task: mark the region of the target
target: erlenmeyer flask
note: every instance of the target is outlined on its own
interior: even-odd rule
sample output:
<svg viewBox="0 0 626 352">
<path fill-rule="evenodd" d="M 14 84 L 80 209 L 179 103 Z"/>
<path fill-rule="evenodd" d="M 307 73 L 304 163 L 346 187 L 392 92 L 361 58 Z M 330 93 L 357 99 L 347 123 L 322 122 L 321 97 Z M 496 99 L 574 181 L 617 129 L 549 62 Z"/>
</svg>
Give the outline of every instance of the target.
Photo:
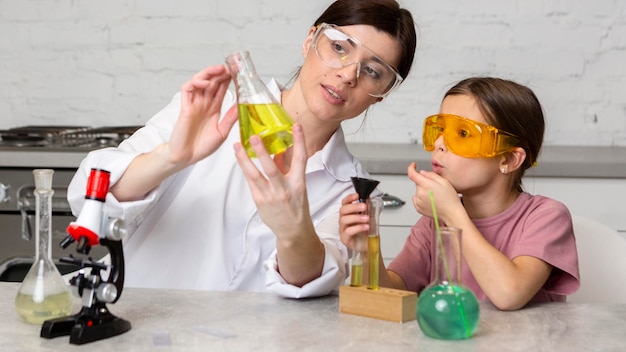
<svg viewBox="0 0 626 352">
<path fill-rule="evenodd" d="M 48 319 L 65 316 L 71 313 L 72 307 L 72 296 L 68 286 L 64 281 L 60 273 L 52 260 L 51 243 L 51 233 L 52 197 L 54 193 L 52 189 L 52 178 L 54 171 L 50 169 L 37 169 L 32 171 L 35 177 L 36 221 L 36 252 L 35 261 L 24 278 L 15 300 L 16 310 L 19 316 L 24 322 L 32 324 L 41 324 Z"/>
<path fill-rule="evenodd" d="M 293 144 L 292 133 L 291 129 L 293 122 L 291 118 L 262 81 L 257 74 L 248 51 L 231 53 L 225 60 L 233 78 L 236 90 L 238 107 L 241 143 L 251 158 L 256 156 L 249 142 L 250 136 L 258 134 L 269 154 L 277 154 L 283 152 Z"/>
<path fill-rule="evenodd" d="M 417 308 L 417 321 L 424 334 L 433 338 L 449 340 L 465 339 L 471 337 L 478 326 L 480 311 L 479 305 L 476 297 L 472 291 L 461 283 L 461 262 L 462 258 L 461 243 L 461 228 L 442 227 L 436 238 L 435 261 L 435 279 L 419 294 Z"/>
</svg>

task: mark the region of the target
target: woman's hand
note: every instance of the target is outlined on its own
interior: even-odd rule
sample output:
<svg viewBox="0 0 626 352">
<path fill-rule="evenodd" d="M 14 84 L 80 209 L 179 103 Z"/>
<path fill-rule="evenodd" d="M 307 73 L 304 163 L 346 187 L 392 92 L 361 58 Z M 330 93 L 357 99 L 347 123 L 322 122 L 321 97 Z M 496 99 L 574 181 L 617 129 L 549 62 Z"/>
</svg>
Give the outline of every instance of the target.
<svg viewBox="0 0 626 352">
<path fill-rule="evenodd" d="M 358 202 L 359 196 L 356 192 L 348 195 L 342 199 L 342 205 L 340 209 L 339 227 L 342 244 L 343 243 L 349 248 L 363 251 L 363 249 L 353 247 L 356 240 L 361 246 L 363 241 L 358 241 L 356 236 L 365 233 L 369 230 L 369 217 L 366 213 L 367 209 L 367 204 L 365 203 Z"/>
<path fill-rule="evenodd" d="M 129 201 L 141 199 L 151 190 L 168 177 L 186 167 L 208 156 L 221 146 L 238 117 L 236 105 L 220 120 L 221 106 L 230 81 L 230 74 L 224 66 L 214 66 L 206 68 L 195 75 L 190 81 L 183 84 L 181 95 L 181 110 L 169 141 L 159 145 L 150 152 L 141 154 L 133 160 L 117 183 L 110 190 L 119 201 Z"/>
<path fill-rule="evenodd" d="M 450 214 L 460 211 L 464 211 L 463 206 L 454 187 L 444 178 L 433 172 L 423 170 L 417 171 L 415 161 L 408 166 L 408 176 L 416 185 L 416 191 L 412 198 L 413 204 L 418 213 L 426 216 L 433 217 L 431 200 L 430 195 L 432 191 L 437 212 L 438 218 L 446 222 Z"/>
<path fill-rule="evenodd" d="M 167 146 L 170 161 L 183 167 L 190 165 L 208 156 L 221 146 L 238 117 L 235 104 L 228 112 L 220 122 L 220 116 L 222 103 L 231 79 L 228 69 L 224 65 L 208 67 L 194 75 L 192 79 L 181 86 L 181 111 Z"/>
<path fill-rule="evenodd" d="M 300 286 L 320 276 L 324 260 L 324 248 L 315 230 L 310 214 L 306 186 L 305 171 L 307 160 L 307 155 L 302 126 L 295 123 L 292 129 L 294 144 L 292 148 L 288 153 L 293 153 L 289 167 L 279 164 L 286 159 L 283 155 L 276 155 L 273 160 L 267 152 L 258 136 L 250 136 L 250 143 L 254 150 L 263 170 L 264 174 L 259 170 L 249 157 L 240 143 L 236 143 L 234 147 L 237 159 L 247 180 L 260 216 L 267 226 L 271 228 L 277 238 L 276 242 L 279 272 L 288 283 Z"/>
</svg>

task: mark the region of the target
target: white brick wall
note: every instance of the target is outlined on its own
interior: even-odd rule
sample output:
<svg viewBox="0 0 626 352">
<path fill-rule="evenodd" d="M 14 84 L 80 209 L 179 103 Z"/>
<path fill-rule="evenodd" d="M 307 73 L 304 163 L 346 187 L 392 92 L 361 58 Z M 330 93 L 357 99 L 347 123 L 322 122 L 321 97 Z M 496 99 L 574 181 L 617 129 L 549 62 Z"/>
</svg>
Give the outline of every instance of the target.
<svg viewBox="0 0 626 352">
<path fill-rule="evenodd" d="M 182 0 L 176 1 L 154 0 L 0 0 L 0 129 L 30 124 L 81 124 L 95 126 L 141 124 L 167 103 L 183 82 L 203 66 L 222 63 L 225 56 L 235 50 L 250 49 L 258 70 L 265 78 L 276 77 L 284 83 L 300 62 L 300 46 L 309 26 L 328 4 L 330 0 Z M 407 143 L 419 140 L 423 117 L 437 110 L 442 94 L 452 83 L 470 75 L 491 75 L 513 79 L 530 86 L 543 102 L 547 117 L 546 145 L 626 145 L 626 2 L 618 0 L 524 0 L 426 1 L 400 0 L 412 11 L 420 29 L 419 49 L 412 73 L 402 87 L 384 102 L 371 108 L 364 126 L 359 131 L 360 118 L 347 124 L 348 141 Z"/>
</svg>

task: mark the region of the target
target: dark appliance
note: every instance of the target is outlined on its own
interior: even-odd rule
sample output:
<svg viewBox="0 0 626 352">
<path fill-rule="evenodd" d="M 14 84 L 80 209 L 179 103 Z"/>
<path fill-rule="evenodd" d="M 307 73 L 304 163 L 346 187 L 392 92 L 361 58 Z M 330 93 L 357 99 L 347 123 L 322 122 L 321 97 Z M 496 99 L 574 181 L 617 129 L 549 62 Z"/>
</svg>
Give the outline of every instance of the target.
<svg viewBox="0 0 626 352">
<path fill-rule="evenodd" d="M 106 147 L 116 146 L 142 126 L 91 127 L 87 126 L 23 126 L 0 131 L 0 281 L 21 281 L 34 261 L 35 249 L 35 206 L 33 169 L 42 168 L 50 168 L 55 170 L 53 181 L 54 197 L 52 203 L 52 246 L 53 258 L 62 273 L 73 271 L 77 267 L 64 263 L 60 263 L 57 259 L 68 254 L 58 245 L 66 236 L 65 231 L 69 223 L 75 220 L 67 201 L 67 188 L 80 162 L 89 151 Z M 107 253 L 105 249 L 98 246 L 90 254 L 95 260 Z"/>
</svg>

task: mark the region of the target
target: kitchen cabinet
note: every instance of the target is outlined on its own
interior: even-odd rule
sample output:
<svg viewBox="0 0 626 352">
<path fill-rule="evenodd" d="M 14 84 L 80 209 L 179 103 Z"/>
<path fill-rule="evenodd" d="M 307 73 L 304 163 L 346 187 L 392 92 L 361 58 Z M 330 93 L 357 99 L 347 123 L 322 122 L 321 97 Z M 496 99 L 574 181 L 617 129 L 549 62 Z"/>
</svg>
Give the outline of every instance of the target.
<svg viewBox="0 0 626 352">
<path fill-rule="evenodd" d="M 623 203 L 626 198 L 626 178 L 575 178 L 553 177 L 527 177 L 524 181 L 524 186 L 529 193 L 544 195 L 563 202 L 569 209 L 572 214 L 588 217 L 605 224 L 626 236 L 626 208 Z"/>
<path fill-rule="evenodd" d="M 626 197 L 626 178 L 580 178 L 558 177 L 542 177 L 530 176 L 523 179 L 525 190 L 532 194 L 541 194 L 563 202 L 573 215 L 581 215 L 601 222 L 618 231 L 626 238 L 626 207 L 622 204 Z M 409 233 L 411 228 L 420 217 L 411 203 L 411 197 L 415 190 L 415 185 L 406 175 L 394 174 L 372 174 L 373 178 L 380 181 L 379 189 L 406 202 L 403 206 L 391 209 L 387 208 L 382 212 L 380 222 L 381 250 L 385 263 L 388 264 L 397 254 L 401 249 Z"/>
</svg>

